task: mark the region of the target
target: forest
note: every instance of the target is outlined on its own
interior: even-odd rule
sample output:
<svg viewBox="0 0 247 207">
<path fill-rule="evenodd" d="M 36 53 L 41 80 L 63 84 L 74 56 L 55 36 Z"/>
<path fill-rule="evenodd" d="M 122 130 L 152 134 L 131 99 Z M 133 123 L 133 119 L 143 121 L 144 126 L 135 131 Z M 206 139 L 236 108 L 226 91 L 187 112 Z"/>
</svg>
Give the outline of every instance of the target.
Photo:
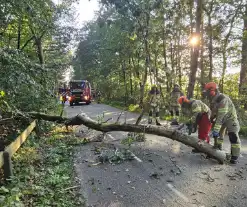
<svg viewBox="0 0 247 207">
<path fill-rule="evenodd" d="M 199 99 L 201 95 L 201 90 L 206 82 L 214 81 L 219 84 L 220 91 L 230 96 L 240 108 L 245 105 L 247 56 L 247 5 L 245 0 L 217 0 L 207 1 L 199 0 L 195 1 L 185 0 L 178 1 L 174 0 L 101 0 L 101 8 L 94 20 L 89 22 L 81 29 L 78 47 L 76 51 L 76 55 L 73 59 L 74 74 L 76 78 L 84 77 L 93 83 L 95 88 L 100 88 L 106 100 L 116 101 L 127 104 L 136 104 L 143 105 L 147 92 L 152 84 L 157 84 L 161 89 L 164 106 L 169 102 L 169 96 L 174 84 L 179 84 L 187 96 Z"/>
</svg>

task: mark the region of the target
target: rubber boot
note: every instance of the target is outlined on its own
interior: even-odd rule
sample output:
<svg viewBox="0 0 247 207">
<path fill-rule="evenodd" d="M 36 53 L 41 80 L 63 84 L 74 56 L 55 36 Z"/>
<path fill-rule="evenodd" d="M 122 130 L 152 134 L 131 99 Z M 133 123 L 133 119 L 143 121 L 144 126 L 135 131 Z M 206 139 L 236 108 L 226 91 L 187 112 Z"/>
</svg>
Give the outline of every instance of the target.
<svg viewBox="0 0 247 207">
<path fill-rule="evenodd" d="M 236 156 L 231 156 L 230 163 L 233 164 L 237 164 L 238 162 L 238 157 Z"/>
<path fill-rule="evenodd" d="M 156 117 L 156 125 L 161 126 L 159 117 Z"/>
<path fill-rule="evenodd" d="M 171 125 L 179 125 L 179 124 L 176 119 L 173 119 L 172 123 L 171 121 Z"/>
<path fill-rule="evenodd" d="M 215 149 L 222 150 L 222 144 L 218 144 L 217 141 L 218 143 L 218 137 L 214 137 L 214 147 L 213 148 Z"/>
</svg>

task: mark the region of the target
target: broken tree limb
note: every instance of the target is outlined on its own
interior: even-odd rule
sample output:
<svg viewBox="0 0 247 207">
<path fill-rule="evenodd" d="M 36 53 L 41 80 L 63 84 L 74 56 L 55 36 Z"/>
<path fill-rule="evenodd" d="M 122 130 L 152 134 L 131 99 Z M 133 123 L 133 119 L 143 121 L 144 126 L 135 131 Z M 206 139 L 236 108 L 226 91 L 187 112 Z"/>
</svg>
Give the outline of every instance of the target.
<svg viewBox="0 0 247 207">
<path fill-rule="evenodd" d="M 180 142 L 188 146 L 195 148 L 201 152 L 206 154 L 215 159 L 221 164 L 223 164 L 226 158 L 226 154 L 220 151 L 213 149 L 212 145 L 206 143 L 200 144 L 197 138 L 184 134 L 181 131 L 163 126 L 146 125 L 124 124 L 100 124 L 96 121 L 91 119 L 91 118 L 84 114 L 78 114 L 77 116 L 70 118 L 66 118 L 58 116 L 49 116 L 49 115 L 32 112 L 33 113 L 29 113 L 33 118 L 46 120 L 49 121 L 54 121 L 58 123 L 63 123 L 67 126 L 79 125 L 83 125 L 89 128 L 106 133 L 106 132 L 117 131 L 133 132 L 142 133 L 145 131 L 145 133 L 150 134 L 166 137 Z"/>
<path fill-rule="evenodd" d="M 67 120 L 69 119 L 64 117 L 58 116 L 48 115 L 43 113 L 31 112 L 27 113 L 29 114 L 29 116 L 35 119 L 43 120 L 48 121 L 59 123 L 63 124 L 63 122 L 64 124 L 66 120 Z"/>
</svg>

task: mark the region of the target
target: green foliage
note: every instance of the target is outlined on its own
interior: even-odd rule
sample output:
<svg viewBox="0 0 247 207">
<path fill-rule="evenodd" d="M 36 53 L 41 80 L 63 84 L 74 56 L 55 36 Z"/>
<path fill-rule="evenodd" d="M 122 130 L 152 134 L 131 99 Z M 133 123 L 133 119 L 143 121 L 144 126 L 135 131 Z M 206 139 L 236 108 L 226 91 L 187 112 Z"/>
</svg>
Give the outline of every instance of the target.
<svg viewBox="0 0 247 207">
<path fill-rule="evenodd" d="M 141 110 L 138 104 L 134 105 L 135 104 L 130 104 L 128 108 L 129 111 L 132 112 L 141 112 Z"/>
<path fill-rule="evenodd" d="M 132 133 L 128 133 L 126 138 L 121 141 L 121 144 L 127 145 L 130 148 L 132 144 L 134 144 L 136 142 L 144 142 L 146 140 L 145 133 L 140 133 L 130 132 Z"/>
<path fill-rule="evenodd" d="M 240 132 L 239 132 L 242 137 L 243 135 L 243 138 L 247 138 L 247 126 L 243 126 L 240 128 Z"/>
<path fill-rule="evenodd" d="M 1 58 L 0 65 L 1 69 L 0 74 L 0 84 L 2 88 L 6 93 L 5 98 L 8 103 L 12 108 L 16 108 L 23 111 L 35 111 L 46 110 L 50 108 L 53 100 L 53 105 L 56 103 L 54 98 L 50 92 L 49 94 L 49 89 L 54 87 L 52 72 L 45 69 L 31 61 L 26 55 L 17 51 L 1 50 L 0 52 Z"/>
<path fill-rule="evenodd" d="M 72 154 L 73 150 L 71 143 L 71 139 L 75 139 L 73 136 L 60 128 L 56 128 L 51 133 L 38 139 L 31 137 L 25 142 L 23 147 L 14 155 L 14 176 L 11 183 L 6 186 L 2 186 L 0 189 L 1 194 L 0 199 L 0 205 L 4 207 L 21 206 L 77 206 L 82 205 L 82 202 L 77 194 L 77 189 L 68 189 L 74 185 L 73 178 L 73 162 L 71 154 Z"/>
<path fill-rule="evenodd" d="M 71 54 L 68 46 L 72 39 L 72 35 L 75 30 L 71 27 L 66 26 L 59 24 L 60 20 L 69 20 L 71 7 L 71 2 L 67 1 L 60 1 L 60 4 L 55 5 L 52 0 L 46 0 L 42 2 L 34 0 L 20 1 L 14 0 L 6 1 L 4 0 L 0 2 L 1 9 L 0 14 L 1 27 L 0 32 L 1 33 L 0 44 L 1 48 L 0 53 L 0 81 L 1 89 L 6 93 L 5 98 L 6 103 L 8 103 L 12 110 L 29 111 L 33 110 L 45 112 L 55 105 L 55 100 L 52 96 L 56 89 L 59 80 L 71 61 Z"/>
</svg>

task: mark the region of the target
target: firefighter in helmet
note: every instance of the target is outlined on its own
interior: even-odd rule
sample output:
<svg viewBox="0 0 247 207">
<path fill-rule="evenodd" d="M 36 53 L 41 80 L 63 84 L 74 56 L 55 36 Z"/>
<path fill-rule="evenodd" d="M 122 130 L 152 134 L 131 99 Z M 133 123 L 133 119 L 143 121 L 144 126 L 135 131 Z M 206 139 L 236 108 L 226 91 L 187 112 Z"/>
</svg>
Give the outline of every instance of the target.
<svg viewBox="0 0 247 207">
<path fill-rule="evenodd" d="M 184 115 L 189 118 L 187 125 L 189 128 L 191 133 L 195 133 L 197 130 L 197 125 L 198 127 L 198 135 L 199 141 L 204 141 L 208 143 L 210 142 L 209 133 L 211 129 L 211 124 L 210 119 L 211 111 L 207 105 L 205 104 L 200 100 L 196 100 L 190 99 L 190 100 L 186 97 L 185 96 L 181 96 L 177 101 L 181 106 L 183 115 Z M 195 149 L 193 149 L 192 152 L 200 152 Z"/>
<path fill-rule="evenodd" d="M 160 104 L 160 92 L 157 87 L 157 85 L 152 85 L 151 90 L 149 92 L 149 97 L 148 97 L 150 105 L 149 115 L 148 122 L 150 124 L 152 123 L 152 119 L 155 114 L 156 125 L 161 125 L 160 122 L 159 112 Z"/>
<path fill-rule="evenodd" d="M 219 149 L 220 150 L 222 150 L 223 138 L 223 136 L 220 136 L 220 131 L 225 128 L 228 133 L 229 138 L 231 145 L 231 156 L 230 163 L 235 164 L 236 164 L 240 154 L 241 142 L 239 137 L 239 133 L 240 127 L 235 107 L 231 99 L 227 96 L 226 95 L 219 92 L 217 83 L 211 82 L 210 82 L 204 85 L 204 92 L 207 98 L 209 99 L 212 110 L 216 120 L 215 121 L 213 129 L 213 136 L 215 139 L 215 147 Z"/>
<path fill-rule="evenodd" d="M 179 116 L 179 110 L 180 106 L 177 101 L 179 97 L 184 96 L 184 95 L 180 89 L 180 86 L 177 84 L 175 84 L 173 90 L 170 95 L 170 113 L 173 118 L 173 120 L 171 124 L 174 125 L 178 125 L 177 119 Z"/>
</svg>

